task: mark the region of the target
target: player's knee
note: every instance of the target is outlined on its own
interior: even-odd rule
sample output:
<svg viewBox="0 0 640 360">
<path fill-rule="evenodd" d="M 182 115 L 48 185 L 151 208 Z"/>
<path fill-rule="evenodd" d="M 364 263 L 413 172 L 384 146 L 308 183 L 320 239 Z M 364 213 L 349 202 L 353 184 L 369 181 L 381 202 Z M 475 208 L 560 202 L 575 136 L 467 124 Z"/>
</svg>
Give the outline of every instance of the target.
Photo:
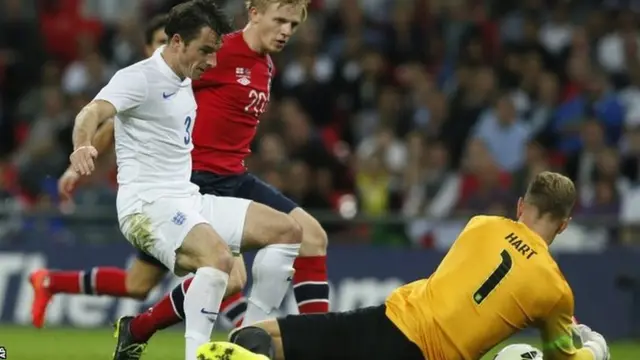
<svg viewBox="0 0 640 360">
<path fill-rule="evenodd" d="M 264 355 L 271 359 L 275 359 L 275 347 L 274 342 L 270 334 L 265 330 L 259 327 L 253 326 L 249 326 L 231 333 L 229 341 L 241 346 L 246 349 L 251 351 L 254 353 Z"/>
<path fill-rule="evenodd" d="M 300 249 L 300 256 L 322 256 L 326 255 L 328 244 L 328 238 L 327 234 L 318 222 L 314 220 L 304 227 L 303 232 L 303 238 Z"/>
<path fill-rule="evenodd" d="M 151 291 L 155 285 L 139 279 L 129 274 L 128 273 L 125 279 L 125 284 L 127 292 L 130 297 L 138 300 L 142 300 L 146 299 L 148 295 Z"/>
<path fill-rule="evenodd" d="M 257 214 L 259 219 L 258 226 L 253 227 L 250 235 L 261 247 L 278 244 L 289 245 L 298 245 L 302 242 L 303 232 L 302 227 L 292 216 L 270 209 L 266 212 Z"/>
<path fill-rule="evenodd" d="M 212 246 L 207 250 L 190 255 L 184 260 L 184 256 L 179 263 L 189 265 L 180 265 L 185 269 L 193 271 L 200 268 L 207 267 L 212 267 L 227 273 L 230 274 L 232 270 L 234 259 L 233 255 L 227 247 L 219 246 Z"/>
<path fill-rule="evenodd" d="M 193 228 L 176 254 L 176 263 L 182 268 L 191 272 L 203 267 L 212 267 L 227 273 L 231 273 L 234 262 L 234 258 L 228 246 L 212 228 L 208 225 L 200 224 Z"/>
<path fill-rule="evenodd" d="M 234 261 L 234 257 L 228 248 L 224 249 L 219 248 L 215 251 L 208 254 L 204 254 L 200 256 L 196 268 L 207 267 L 212 267 L 227 273 L 230 274 L 232 271 Z"/>
</svg>

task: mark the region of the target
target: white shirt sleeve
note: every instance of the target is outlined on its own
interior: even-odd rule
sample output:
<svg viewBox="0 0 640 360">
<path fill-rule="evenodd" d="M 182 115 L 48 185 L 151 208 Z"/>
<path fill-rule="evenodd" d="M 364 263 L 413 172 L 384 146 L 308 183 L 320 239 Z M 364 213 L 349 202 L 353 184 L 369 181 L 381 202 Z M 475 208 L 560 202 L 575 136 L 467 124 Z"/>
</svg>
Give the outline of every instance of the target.
<svg viewBox="0 0 640 360">
<path fill-rule="evenodd" d="M 144 74 L 138 70 L 126 68 L 119 71 L 113 76 L 109 82 L 96 96 L 93 100 L 103 100 L 112 104 L 118 113 L 123 112 L 136 107 L 143 103 L 146 99 L 148 94 L 148 87 L 147 80 Z"/>
</svg>

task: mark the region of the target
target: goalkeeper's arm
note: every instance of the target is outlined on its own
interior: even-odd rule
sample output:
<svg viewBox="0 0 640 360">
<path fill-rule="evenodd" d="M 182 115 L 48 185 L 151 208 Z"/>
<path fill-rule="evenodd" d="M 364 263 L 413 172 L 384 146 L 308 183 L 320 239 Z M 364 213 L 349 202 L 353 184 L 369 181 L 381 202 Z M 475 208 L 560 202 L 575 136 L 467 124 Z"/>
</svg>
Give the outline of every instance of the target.
<svg viewBox="0 0 640 360">
<path fill-rule="evenodd" d="M 573 304 L 572 297 L 568 296 L 562 296 L 540 326 L 543 344 L 544 360 L 609 360 L 608 348 L 606 342 L 602 336 L 585 327 L 584 335 L 575 325 L 573 321 Z"/>
<path fill-rule="evenodd" d="M 555 360 L 605 360 L 604 353 L 594 351 L 598 348 L 587 347 L 586 343 L 585 346 L 579 349 L 574 348 L 571 350 L 547 347 L 543 348 L 544 355 L 544 359 Z"/>
</svg>

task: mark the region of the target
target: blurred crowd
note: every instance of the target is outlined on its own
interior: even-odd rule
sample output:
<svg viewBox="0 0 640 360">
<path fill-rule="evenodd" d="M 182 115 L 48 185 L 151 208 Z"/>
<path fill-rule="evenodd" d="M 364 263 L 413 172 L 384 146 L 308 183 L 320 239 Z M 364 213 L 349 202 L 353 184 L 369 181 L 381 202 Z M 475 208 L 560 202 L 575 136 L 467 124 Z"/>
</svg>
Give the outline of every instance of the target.
<svg viewBox="0 0 640 360">
<path fill-rule="evenodd" d="M 513 215 L 514 204 L 532 174 L 548 169 L 564 172 L 576 181 L 580 195 L 574 218 L 591 226 L 580 230 L 598 243 L 632 239 L 635 230 L 610 228 L 608 224 L 635 223 L 640 215 L 640 135 L 640 37 L 638 32 L 640 1 L 362 0 L 313 0 L 311 15 L 283 54 L 276 56 L 277 71 L 268 112 L 264 114 L 248 167 L 306 208 L 330 211 L 348 217 L 356 214 L 374 217 L 398 215 L 411 219 L 401 226 L 401 240 L 427 246 L 441 243 L 454 228 L 442 219 L 479 213 Z M 144 20 L 157 13 L 164 12 L 179 1 L 143 0 L 5 0 L 0 16 L 0 198 L 13 199 L 26 208 L 46 207 L 56 203 L 55 180 L 67 167 L 74 115 L 94 96 L 116 70 L 142 58 Z M 77 200 L 89 204 L 114 202 L 113 176 L 99 175 Z M 242 1 L 227 1 L 227 7 L 239 30 L 247 21 Z M 379 233 L 387 242 L 398 229 L 384 225 Z"/>
</svg>

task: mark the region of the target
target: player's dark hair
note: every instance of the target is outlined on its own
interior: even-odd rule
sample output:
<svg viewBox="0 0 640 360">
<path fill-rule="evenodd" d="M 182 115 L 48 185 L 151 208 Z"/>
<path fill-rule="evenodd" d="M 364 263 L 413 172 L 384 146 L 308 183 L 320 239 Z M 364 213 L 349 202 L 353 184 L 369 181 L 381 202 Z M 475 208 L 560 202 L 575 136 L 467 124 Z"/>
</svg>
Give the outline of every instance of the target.
<svg viewBox="0 0 640 360">
<path fill-rule="evenodd" d="M 144 35 L 145 35 L 145 45 L 152 45 L 154 37 L 154 35 L 157 31 L 165 28 L 167 24 L 168 20 L 168 15 L 164 14 L 160 14 L 162 15 L 157 15 L 152 18 L 147 24 Z"/>
<path fill-rule="evenodd" d="M 561 221 L 569 218 L 577 198 L 575 186 L 572 180 L 565 176 L 555 172 L 543 171 L 535 176 L 533 180 L 529 185 L 523 200 L 538 209 L 540 217 L 548 215 L 554 220 Z"/>
<path fill-rule="evenodd" d="M 188 44 L 192 40 L 198 37 L 202 28 L 209 27 L 219 36 L 226 34 L 232 31 L 232 27 L 228 18 L 213 0 L 192 0 L 176 5 L 170 10 L 165 28 L 166 33 L 170 39 L 176 34 L 180 35 L 184 42 Z"/>
</svg>

